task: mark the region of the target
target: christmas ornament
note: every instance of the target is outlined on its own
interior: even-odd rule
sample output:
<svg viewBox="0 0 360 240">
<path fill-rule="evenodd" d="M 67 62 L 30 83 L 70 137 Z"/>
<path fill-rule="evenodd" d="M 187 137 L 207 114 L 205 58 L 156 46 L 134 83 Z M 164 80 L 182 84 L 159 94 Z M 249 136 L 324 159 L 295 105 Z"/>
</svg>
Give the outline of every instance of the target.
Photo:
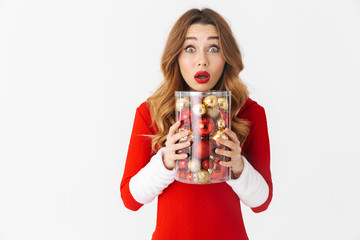
<svg viewBox="0 0 360 240">
<path fill-rule="evenodd" d="M 185 170 L 181 169 L 180 168 L 177 172 L 177 177 L 182 180 L 189 182 L 193 181 L 192 180 L 192 175 L 191 171 L 190 173 Z"/>
<path fill-rule="evenodd" d="M 225 111 L 226 111 L 228 107 L 228 103 L 227 99 L 223 97 L 220 97 L 217 99 L 220 110 Z"/>
<path fill-rule="evenodd" d="M 192 131 L 191 129 L 181 128 L 180 127 L 179 132 L 185 131 L 189 131 L 189 134 L 188 135 L 184 137 L 179 140 L 180 143 L 184 142 L 188 140 L 191 140 L 192 142 L 193 136 Z"/>
<path fill-rule="evenodd" d="M 198 174 L 198 179 L 200 183 L 208 183 L 210 181 L 211 177 L 210 173 L 206 170 L 203 169 L 199 171 Z"/>
<path fill-rule="evenodd" d="M 188 163 L 188 167 L 189 171 L 194 172 L 198 172 L 201 168 L 201 161 L 198 159 L 195 158 L 191 159 Z"/>
<path fill-rule="evenodd" d="M 204 136 L 208 136 L 213 133 L 215 126 L 213 120 L 208 117 L 202 117 L 195 122 L 193 126 L 194 132 L 195 134 L 199 134 L 204 137 Z"/>
<path fill-rule="evenodd" d="M 225 121 L 226 128 L 227 127 L 229 127 L 229 120 L 230 118 L 228 113 L 224 112 L 220 112 L 220 118 L 224 119 Z"/>
<path fill-rule="evenodd" d="M 189 108 L 186 108 L 182 110 L 180 114 L 180 120 L 182 125 L 180 126 L 188 127 L 190 126 L 191 120 L 191 112 Z"/>
<path fill-rule="evenodd" d="M 230 170 L 228 167 L 224 167 L 220 165 L 218 165 L 217 164 L 216 169 L 214 169 L 211 175 L 211 179 L 221 179 L 227 177 L 225 176 L 229 176 Z"/>
<path fill-rule="evenodd" d="M 192 148 L 192 156 L 198 159 L 208 159 L 211 153 L 213 153 L 214 149 L 214 147 L 212 143 L 207 139 L 196 139 L 198 140 L 194 141 Z"/>
<path fill-rule="evenodd" d="M 180 113 L 184 108 L 189 107 L 190 103 L 190 100 L 189 99 L 185 97 L 180 97 L 182 98 L 178 98 L 176 102 L 176 108 Z"/>
<path fill-rule="evenodd" d="M 198 104 L 194 105 L 192 109 L 193 113 L 197 116 L 201 116 L 205 114 L 206 112 L 206 108 L 204 104 Z"/>
<path fill-rule="evenodd" d="M 202 162 L 202 168 L 208 170 L 208 169 L 212 169 L 214 165 L 214 162 L 208 159 L 204 160 Z"/>
<path fill-rule="evenodd" d="M 185 158 L 184 160 L 177 160 L 178 168 L 181 169 L 187 169 L 187 166 L 188 162 Z"/>
<path fill-rule="evenodd" d="M 216 124 L 219 130 L 225 129 L 226 125 L 226 123 L 224 119 L 222 118 L 221 118 L 217 120 Z"/>
<path fill-rule="evenodd" d="M 221 129 L 217 131 L 212 137 L 212 138 L 216 143 L 219 147 L 221 145 L 216 141 L 220 138 L 226 140 L 228 140 L 229 139 L 227 135 L 226 135 L 224 130 Z"/>
<path fill-rule="evenodd" d="M 217 118 L 220 112 L 219 107 L 217 106 L 211 108 L 207 108 L 207 115 L 208 115 L 212 118 Z"/>
<path fill-rule="evenodd" d="M 217 104 L 217 97 L 213 95 L 209 95 L 205 97 L 203 101 L 206 107 L 212 108 L 216 106 Z"/>
</svg>

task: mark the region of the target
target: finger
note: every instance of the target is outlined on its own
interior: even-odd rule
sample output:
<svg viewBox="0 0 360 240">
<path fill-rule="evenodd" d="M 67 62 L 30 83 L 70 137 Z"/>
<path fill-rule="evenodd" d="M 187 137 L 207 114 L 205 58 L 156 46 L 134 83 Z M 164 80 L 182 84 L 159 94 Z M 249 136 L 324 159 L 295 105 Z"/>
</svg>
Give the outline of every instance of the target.
<svg viewBox="0 0 360 240">
<path fill-rule="evenodd" d="M 221 139 L 223 138 L 218 138 L 216 141 L 220 144 L 225 146 L 233 150 L 237 148 L 235 147 L 239 146 L 237 145 L 233 142 L 229 140 Z"/>
<path fill-rule="evenodd" d="M 185 148 L 189 146 L 190 146 L 191 142 L 189 140 L 187 141 L 182 143 L 174 144 L 174 149 L 175 151 L 181 149 Z"/>
<path fill-rule="evenodd" d="M 184 130 L 180 131 L 180 132 L 173 135 L 172 137 L 174 140 L 176 142 L 185 137 L 188 135 L 189 135 L 189 131 L 187 130 Z"/>
<path fill-rule="evenodd" d="M 231 130 L 228 128 L 227 129 L 226 127 L 225 132 L 233 142 L 240 145 L 240 142 L 238 138 L 237 137 L 236 133 Z"/>
<path fill-rule="evenodd" d="M 169 129 L 169 134 L 170 136 L 175 134 L 178 128 L 180 127 L 181 123 L 182 122 L 178 121 L 174 123 Z"/>
<path fill-rule="evenodd" d="M 233 155 L 234 154 L 230 151 L 217 148 L 215 151 L 217 154 L 222 155 L 228 157 L 230 157 L 230 159 Z"/>
<path fill-rule="evenodd" d="M 232 167 L 232 161 L 220 161 L 219 164 L 224 167 Z"/>
<path fill-rule="evenodd" d="M 171 158 L 173 161 L 180 160 L 184 159 L 188 157 L 188 154 L 187 153 L 175 154 L 176 153 L 172 154 Z"/>
</svg>

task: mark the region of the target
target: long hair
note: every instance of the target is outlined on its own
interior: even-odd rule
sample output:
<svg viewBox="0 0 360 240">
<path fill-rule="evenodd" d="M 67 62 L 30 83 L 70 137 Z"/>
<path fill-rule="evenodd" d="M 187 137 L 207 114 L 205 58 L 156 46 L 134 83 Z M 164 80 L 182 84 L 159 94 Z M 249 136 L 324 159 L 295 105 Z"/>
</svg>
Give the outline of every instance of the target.
<svg viewBox="0 0 360 240">
<path fill-rule="evenodd" d="M 239 110 L 244 104 L 248 98 L 248 91 L 246 86 L 239 77 L 239 74 L 244 68 L 240 50 L 229 26 L 225 19 L 221 15 L 210 9 L 206 8 L 201 10 L 197 9 L 191 9 L 186 12 L 177 20 L 170 33 L 165 47 L 161 61 L 161 68 L 164 78 L 157 90 L 147 99 L 147 104 L 149 108 L 153 125 L 157 131 L 152 137 L 152 149 L 155 153 L 157 147 L 158 148 L 165 146 L 166 138 L 168 134 L 170 126 L 175 123 L 175 113 L 174 109 L 175 103 L 174 91 L 187 91 L 188 87 L 181 75 L 178 61 L 178 57 L 183 47 L 187 32 L 190 26 L 196 23 L 214 25 L 219 35 L 220 47 L 225 60 L 225 64 L 223 73 L 213 90 L 232 91 L 231 102 L 231 128 L 236 133 L 242 145 L 244 143 L 249 132 L 248 122 L 235 116 Z"/>
</svg>

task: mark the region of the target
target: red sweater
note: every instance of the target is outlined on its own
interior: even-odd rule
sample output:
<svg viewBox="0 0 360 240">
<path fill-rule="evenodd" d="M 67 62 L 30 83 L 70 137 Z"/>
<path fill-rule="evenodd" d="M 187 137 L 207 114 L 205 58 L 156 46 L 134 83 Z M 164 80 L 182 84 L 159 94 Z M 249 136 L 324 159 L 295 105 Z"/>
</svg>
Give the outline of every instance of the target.
<svg viewBox="0 0 360 240">
<path fill-rule="evenodd" d="M 237 195 L 227 183 L 220 183 L 204 185 L 187 184 L 174 181 L 158 197 L 157 222 L 155 231 L 152 239 L 156 240 L 197 239 L 216 240 L 221 239 L 238 240 L 248 239 L 242 218 L 240 201 Z M 237 116 L 250 121 L 250 133 L 242 149 L 242 153 L 251 165 L 260 173 L 267 183 L 269 187 L 269 195 L 267 200 L 262 205 L 251 209 L 256 213 L 266 210 L 272 198 L 272 184 L 270 168 L 270 151 L 266 117 L 264 109 L 254 101 L 249 98 L 239 112 Z M 123 201 L 127 208 L 135 211 L 139 209 L 143 204 L 137 202 L 130 193 L 129 186 L 130 179 L 140 171 L 150 160 L 153 155 L 151 152 L 151 139 L 141 134 L 154 134 L 155 130 L 151 125 L 151 118 L 149 110 L 145 102 L 137 108 L 126 161 L 125 169 L 120 188 Z"/>
</svg>

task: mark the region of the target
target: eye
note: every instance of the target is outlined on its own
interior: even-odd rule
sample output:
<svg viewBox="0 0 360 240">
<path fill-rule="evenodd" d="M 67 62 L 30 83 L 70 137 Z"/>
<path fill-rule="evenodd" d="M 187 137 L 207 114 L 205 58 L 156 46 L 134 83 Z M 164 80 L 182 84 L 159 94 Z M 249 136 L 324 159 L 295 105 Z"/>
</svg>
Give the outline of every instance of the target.
<svg viewBox="0 0 360 240">
<path fill-rule="evenodd" d="M 189 46 L 185 48 L 185 51 L 191 53 L 195 52 L 195 48 L 191 46 Z"/>
<path fill-rule="evenodd" d="M 209 48 L 209 52 L 214 53 L 219 52 L 219 47 L 216 46 L 212 46 Z"/>
</svg>

